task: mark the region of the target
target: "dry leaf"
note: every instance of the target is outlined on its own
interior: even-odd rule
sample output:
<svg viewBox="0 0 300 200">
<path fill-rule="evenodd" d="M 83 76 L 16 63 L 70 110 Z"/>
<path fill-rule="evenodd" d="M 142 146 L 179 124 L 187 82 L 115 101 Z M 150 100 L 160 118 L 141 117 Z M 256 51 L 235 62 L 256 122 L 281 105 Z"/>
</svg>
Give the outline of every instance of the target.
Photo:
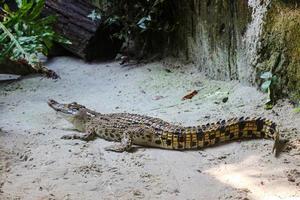
<svg viewBox="0 0 300 200">
<path fill-rule="evenodd" d="M 199 91 L 195 90 L 191 92 L 186 95 L 181 99 L 183 100 L 192 99 L 192 98 L 199 93 L 197 92 Z"/>
</svg>

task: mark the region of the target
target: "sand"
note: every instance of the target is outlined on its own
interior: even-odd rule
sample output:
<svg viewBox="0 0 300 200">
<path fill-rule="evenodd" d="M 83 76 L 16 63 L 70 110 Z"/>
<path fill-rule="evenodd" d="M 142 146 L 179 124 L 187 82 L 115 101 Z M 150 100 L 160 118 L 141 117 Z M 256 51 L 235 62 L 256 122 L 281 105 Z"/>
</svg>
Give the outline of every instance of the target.
<svg viewBox="0 0 300 200">
<path fill-rule="evenodd" d="M 61 79 L 53 80 L 36 76 L 26 77 L 18 81 L 0 82 L 0 199 L 23 199 L 27 200 L 62 199 L 180 199 L 256 199 L 260 200 L 287 199 L 300 199 L 300 114 L 295 113 L 287 100 L 279 102 L 273 109 L 268 111 L 263 108 L 268 96 L 253 87 L 246 86 L 234 81 L 226 82 L 209 80 L 194 67 L 172 62 L 168 60 L 144 65 L 124 67 L 115 62 L 109 63 L 95 63 L 87 64 L 75 58 L 61 57 L 52 60 L 46 65 L 61 75 Z M 71 124 L 58 116 L 46 103 L 49 98 L 64 102 L 78 102 L 101 113 L 122 112 L 138 113 L 161 118 L 167 121 L 185 125 L 196 125 L 238 116 L 258 116 L 270 118 L 279 124 L 283 136 L 291 140 L 289 151 L 285 151 L 277 158 L 271 153 L 273 142 L 269 140 L 238 141 L 216 147 L 193 151 L 174 151 L 141 147 L 135 147 L 133 152 L 117 153 L 104 151 L 104 148 L 112 143 L 99 138 L 89 142 L 74 140 L 61 140 L 61 136 L 73 133 Z M 191 100 L 181 101 L 182 97 L 192 90 L 198 90 L 198 94 Z M 222 101 L 228 97 L 227 103 Z"/>
</svg>

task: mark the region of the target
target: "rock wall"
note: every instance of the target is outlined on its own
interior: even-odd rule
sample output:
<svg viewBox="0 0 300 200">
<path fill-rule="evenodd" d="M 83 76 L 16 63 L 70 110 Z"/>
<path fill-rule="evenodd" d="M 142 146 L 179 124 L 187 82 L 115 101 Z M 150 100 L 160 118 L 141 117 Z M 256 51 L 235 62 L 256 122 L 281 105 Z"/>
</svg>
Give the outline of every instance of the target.
<svg viewBox="0 0 300 200">
<path fill-rule="evenodd" d="M 200 70 L 205 73 L 211 78 L 219 80 L 238 80 L 247 84 L 260 84 L 261 81 L 259 77 L 261 73 L 268 71 L 279 77 L 279 83 L 276 88 L 277 97 L 288 96 L 295 100 L 300 100 L 300 4 L 299 0 L 186 0 L 184 1 L 173 1 L 178 24 L 171 38 L 165 41 L 168 51 L 175 56 L 198 65 Z M 91 0 L 96 2 L 103 8 L 109 2 L 106 0 Z M 159 40 L 159 49 L 163 49 L 163 42 Z M 137 51 L 141 51 L 138 47 Z"/>
<path fill-rule="evenodd" d="M 273 0 L 270 8 L 266 17 L 266 20 L 262 37 L 262 47 L 259 53 L 260 57 L 258 61 L 257 70 L 257 78 L 260 72 L 270 71 L 279 78 L 276 93 L 278 97 L 287 96 L 296 101 L 300 101 L 300 7 L 299 0 Z"/>
<path fill-rule="evenodd" d="M 251 20 L 251 9 L 249 8 L 247 0 L 191 0 L 185 1 L 178 1 L 178 22 L 179 20 L 178 31 L 175 35 L 175 41 L 173 48 L 175 55 L 179 55 L 181 57 L 193 62 L 198 65 L 200 69 L 206 73 L 210 77 L 215 79 L 224 80 L 236 79 L 237 80 L 246 79 L 245 70 L 242 70 L 242 63 L 246 61 L 241 58 L 245 55 L 245 43 L 243 38 L 247 31 L 247 27 Z"/>
<path fill-rule="evenodd" d="M 275 75 L 279 77 L 275 93 L 277 97 L 288 96 L 297 101 L 300 99 L 300 1 L 298 0 L 190 0 L 185 1 L 178 1 L 177 5 L 178 19 L 179 24 L 177 32 L 174 35 L 172 49 L 173 54 L 198 65 L 200 70 L 204 72 L 211 78 L 221 80 L 237 80 L 249 84 L 262 83 L 259 77 L 262 72 L 270 71 Z"/>
</svg>

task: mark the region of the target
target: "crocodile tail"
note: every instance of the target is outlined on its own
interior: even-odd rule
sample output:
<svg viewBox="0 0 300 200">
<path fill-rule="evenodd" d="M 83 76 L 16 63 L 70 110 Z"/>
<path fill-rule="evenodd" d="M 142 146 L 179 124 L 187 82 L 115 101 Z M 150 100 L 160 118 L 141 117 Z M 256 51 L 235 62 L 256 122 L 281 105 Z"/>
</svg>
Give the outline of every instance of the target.
<svg viewBox="0 0 300 200">
<path fill-rule="evenodd" d="M 274 139 L 275 143 L 274 146 L 273 151 L 278 149 L 279 137 L 279 132 L 277 128 L 277 124 L 268 119 L 262 118 L 251 118 L 247 117 L 247 118 L 242 117 L 238 118 L 231 119 L 227 121 L 223 120 L 216 123 L 199 126 L 197 128 L 197 147 L 200 148 L 208 146 L 212 146 L 217 144 L 235 140 L 244 139 L 265 138 Z"/>
<path fill-rule="evenodd" d="M 276 123 L 266 119 L 262 118 L 246 118 L 243 117 L 239 118 L 234 118 L 227 121 L 223 120 L 216 123 L 208 124 L 200 126 L 173 128 L 175 130 L 165 131 L 161 134 L 161 138 L 155 143 L 162 148 L 183 150 L 184 149 L 199 149 L 224 143 L 229 141 L 245 139 L 262 138 L 270 138 L 275 140 L 273 151 L 278 149 L 279 139 L 279 134 Z"/>
</svg>

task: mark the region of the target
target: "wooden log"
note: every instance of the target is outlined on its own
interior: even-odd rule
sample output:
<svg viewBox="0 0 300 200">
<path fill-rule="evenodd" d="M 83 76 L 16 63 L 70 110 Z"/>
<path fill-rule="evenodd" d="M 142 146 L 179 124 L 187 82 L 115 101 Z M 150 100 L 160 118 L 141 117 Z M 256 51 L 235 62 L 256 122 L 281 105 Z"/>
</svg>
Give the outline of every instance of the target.
<svg viewBox="0 0 300 200">
<path fill-rule="evenodd" d="M 97 8 L 85 0 L 46 0 L 45 7 L 43 11 L 44 15 L 57 15 L 57 20 L 54 26 L 55 31 L 63 36 L 73 43 L 62 46 L 75 55 L 89 61 L 98 58 L 111 58 L 115 56 L 121 45 L 121 41 L 117 41 L 110 36 L 115 32 L 119 30 L 115 29 L 114 31 L 111 27 L 103 26 L 101 19 L 93 20 L 87 16 L 92 13 L 93 10 L 97 10 Z"/>
<path fill-rule="evenodd" d="M 55 79 L 59 78 L 59 77 L 54 71 L 50 70 L 43 66 L 42 66 L 38 69 L 37 70 L 25 62 L 20 60 L 21 61 L 14 61 L 7 59 L 5 61 L 1 61 L 0 64 L 0 74 L 12 74 L 24 76 L 24 75 L 35 74 L 41 74 L 46 76 L 47 77 Z"/>
</svg>

